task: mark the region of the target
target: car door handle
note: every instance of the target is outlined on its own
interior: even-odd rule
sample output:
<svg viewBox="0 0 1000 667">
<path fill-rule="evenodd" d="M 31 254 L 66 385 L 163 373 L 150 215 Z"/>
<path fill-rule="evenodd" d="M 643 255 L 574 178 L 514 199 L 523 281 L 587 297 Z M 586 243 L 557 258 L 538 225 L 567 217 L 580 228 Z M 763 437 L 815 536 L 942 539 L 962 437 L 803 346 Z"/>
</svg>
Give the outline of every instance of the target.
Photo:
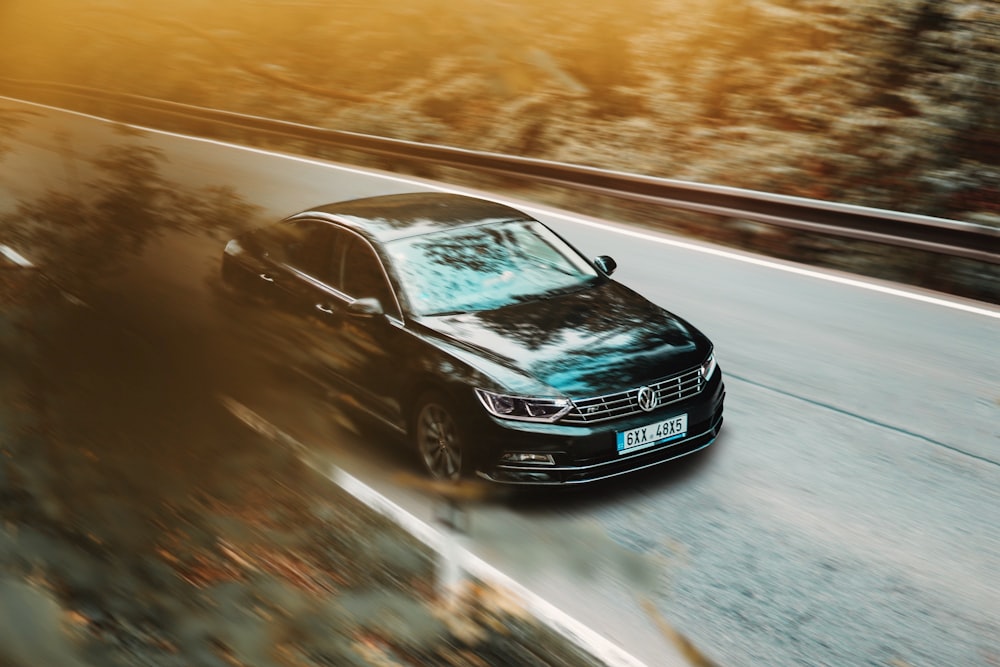
<svg viewBox="0 0 1000 667">
<path fill-rule="evenodd" d="M 267 273 L 261 273 L 258 277 L 267 282 L 273 283 L 274 281 L 274 277 Z"/>
<path fill-rule="evenodd" d="M 328 304 L 320 303 L 315 305 L 316 309 L 325 314 L 330 315 L 334 314 L 334 308 Z"/>
</svg>

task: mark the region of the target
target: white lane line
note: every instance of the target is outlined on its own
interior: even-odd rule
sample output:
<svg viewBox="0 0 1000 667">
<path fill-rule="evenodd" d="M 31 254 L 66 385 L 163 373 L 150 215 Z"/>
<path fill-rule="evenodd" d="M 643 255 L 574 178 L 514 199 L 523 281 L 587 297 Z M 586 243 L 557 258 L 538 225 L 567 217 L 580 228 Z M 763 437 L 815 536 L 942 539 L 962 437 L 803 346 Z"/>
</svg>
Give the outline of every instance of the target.
<svg viewBox="0 0 1000 667">
<path fill-rule="evenodd" d="M 901 287 L 895 287 L 867 281 L 862 278 L 853 278 L 808 267 L 795 265 L 700 244 L 679 240 L 660 233 L 629 229 L 622 226 L 585 218 L 574 214 L 522 202 L 506 202 L 500 197 L 490 197 L 497 201 L 504 202 L 530 213 L 557 217 L 572 223 L 587 226 L 644 240 L 794 274 L 867 290 L 996 319 L 1000 319 L 1000 310 L 939 296 L 926 294 Z M 359 175 L 376 175 L 383 179 L 443 192 L 475 192 L 470 189 L 432 183 L 377 171 L 324 162 L 309 158 L 284 154 L 212 140 L 152 130 L 163 134 L 235 148 L 269 156 L 276 156 L 311 165 L 335 169 Z"/>
<path fill-rule="evenodd" d="M 222 406 L 247 427 L 266 438 L 290 449 L 305 464 L 337 485 L 365 505 L 391 519 L 404 530 L 436 552 L 446 567 L 458 569 L 515 597 L 528 613 L 592 656 L 602 661 L 609 667 L 647 667 L 642 662 L 609 640 L 559 609 L 457 543 L 456 539 L 439 531 L 362 481 L 335 465 L 320 461 L 309 455 L 309 448 L 256 412 L 237 400 L 225 395 L 218 395 L 218 399 Z M 456 573 L 445 573 L 445 577 L 454 581 Z"/>
<path fill-rule="evenodd" d="M 941 296 L 926 294 L 903 288 L 869 282 L 861 278 L 854 278 L 807 267 L 771 260 L 762 257 L 739 253 L 705 245 L 679 240 L 654 232 L 640 231 L 577 216 L 559 211 L 535 208 L 535 211 L 543 211 L 546 215 L 562 218 L 570 222 L 617 233 L 639 239 L 658 243 L 786 272 L 859 288 L 994 318 L 1000 320 L 1000 310 L 965 302 L 957 301 Z"/>
<path fill-rule="evenodd" d="M 526 207 L 522 204 L 515 204 L 530 212 L 559 217 L 567 221 L 649 241 L 759 266 L 893 296 L 997 319 L 1000 319 L 1000 310 L 939 296 L 931 295 L 900 287 L 894 287 L 805 267 L 670 238 L 664 234 L 628 229 L 622 226 L 598 221 L 553 209 L 530 205 Z M 376 170 L 354 167 L 252 147 L 238 145 L 219 140 L 192 136 L 136 125 L 127 126 L 156 134 L 251 152 L 262 155 L 287 159 L 305 164 L 343 171 L 359 175 L 375 175 L 383 179 L 443 192 L 473 191 L 465 188 L 437 184 L 396 175 Z M 108 119 L 77 112 L 0 96 L 2 99 L 109 123 Z"/>
<path fill-rule="evenodd" d="M 318 460 L 309 454 L 309 448 L 239 401 L 229 396 L 219 395 L 218 400 L 226 410 L 251 430 L 280 445 L 290 448 L 300 461 L 328 479 L 368 507 L 388 517 L 404 530 L 425 544 L 437 554 L 444 570 L 441 574 L 453 584 L 460 578 L 457 569 L 515 597 L 528 613 L 609 667 L 646 667 L 645 663 L 544 599 L 460 545 L 454 538 L 441 532 L 338 466 Z"/>
<path fill-rule="evenodd" d="M 11 247 L 6 245 L 0 245 L 0 255 L 4 256 L 6 259 L 15 264 L 22 267 L 29 268 L 35 265 L 23 255 Z"/>
<path fill-rule="evenodd" d="M 328 473 L 316 469 L 367 506 L 387 516 L 438 553 L 440 557 L 455 559 L 459 567 L 470 575 L 511 593 L 523 603 L 528 612 L 595 657 L 612 667 L 645 667 L 642 662 L 588 627 L 560 610 L 479 557 L 457 544 L 453 539 L 430 526 L 374 489 L 338 467 L 331 465 Z"/>
</svg>

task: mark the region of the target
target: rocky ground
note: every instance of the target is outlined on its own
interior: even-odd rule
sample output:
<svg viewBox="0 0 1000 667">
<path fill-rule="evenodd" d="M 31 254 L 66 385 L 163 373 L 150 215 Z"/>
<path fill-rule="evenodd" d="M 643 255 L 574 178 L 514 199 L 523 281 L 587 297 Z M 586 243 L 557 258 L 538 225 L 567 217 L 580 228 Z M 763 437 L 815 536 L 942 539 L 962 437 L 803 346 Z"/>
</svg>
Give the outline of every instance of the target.
<svg viewBox="0 0 1000 667">
<path fill-rule="evenodd" d="M 524 613 L 511 598 L 471 582 L 455 596 L 441 587 L 434 555 L 389 520 L 367 508 L 302 463 L 293 452 L 244 427 L 218 401 L 221 378 L 230 376 L 217 362 L 226 341 L 169 303 L 148 304 L 152 293 L 129 294 L 121 287 L 68 298 L 36 272 L 6 268 L 3 273 L 4 316 L 0 321 L 0 453 L 0 665 L 12 667 L 39 665 L 254 665 L 599 665 Z"/>
</svg>

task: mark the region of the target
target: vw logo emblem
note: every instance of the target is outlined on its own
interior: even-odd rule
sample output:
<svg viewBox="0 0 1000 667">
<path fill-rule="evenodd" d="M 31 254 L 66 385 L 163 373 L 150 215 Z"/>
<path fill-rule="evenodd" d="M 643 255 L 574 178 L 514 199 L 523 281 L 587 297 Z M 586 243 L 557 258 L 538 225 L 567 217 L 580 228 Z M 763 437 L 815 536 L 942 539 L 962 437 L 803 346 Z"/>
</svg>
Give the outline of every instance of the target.
<svg viewBox="0 0 1000 667">
<path fill-rule="evenodd" d="M 643 386 L 638 390 L 637 399 L 638 406 L 643 410 L 649 412 L 656 408 L 658 403 L 657 392 L 648 386 Z"/>
</svg>

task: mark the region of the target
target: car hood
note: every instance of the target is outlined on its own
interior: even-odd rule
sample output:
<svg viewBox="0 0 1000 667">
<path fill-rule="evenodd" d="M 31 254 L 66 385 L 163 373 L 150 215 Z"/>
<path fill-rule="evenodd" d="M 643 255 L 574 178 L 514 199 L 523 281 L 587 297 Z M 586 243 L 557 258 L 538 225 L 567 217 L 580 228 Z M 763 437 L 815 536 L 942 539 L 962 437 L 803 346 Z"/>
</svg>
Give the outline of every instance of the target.
<svg viewBox="0 0 1000 667">
<path fill-rule="evenodd" d="M 538 381 L 566 397 L 579 398 L 610 393 L 637 386 L 697 366 L 707 357 L 712 345 L 703 334 L 682 319 L 655 305 L 628 288 L 610 280 L 576 292 L 504 307 L 497 310 L 420 318 L 420 323 L 439 338 L 462 351 L 460 355 L 466 362 L 477 366 L 505 389 L 513 392 Z M 499 366 L 508 372 L 497 372 Z"/>
</svg>

